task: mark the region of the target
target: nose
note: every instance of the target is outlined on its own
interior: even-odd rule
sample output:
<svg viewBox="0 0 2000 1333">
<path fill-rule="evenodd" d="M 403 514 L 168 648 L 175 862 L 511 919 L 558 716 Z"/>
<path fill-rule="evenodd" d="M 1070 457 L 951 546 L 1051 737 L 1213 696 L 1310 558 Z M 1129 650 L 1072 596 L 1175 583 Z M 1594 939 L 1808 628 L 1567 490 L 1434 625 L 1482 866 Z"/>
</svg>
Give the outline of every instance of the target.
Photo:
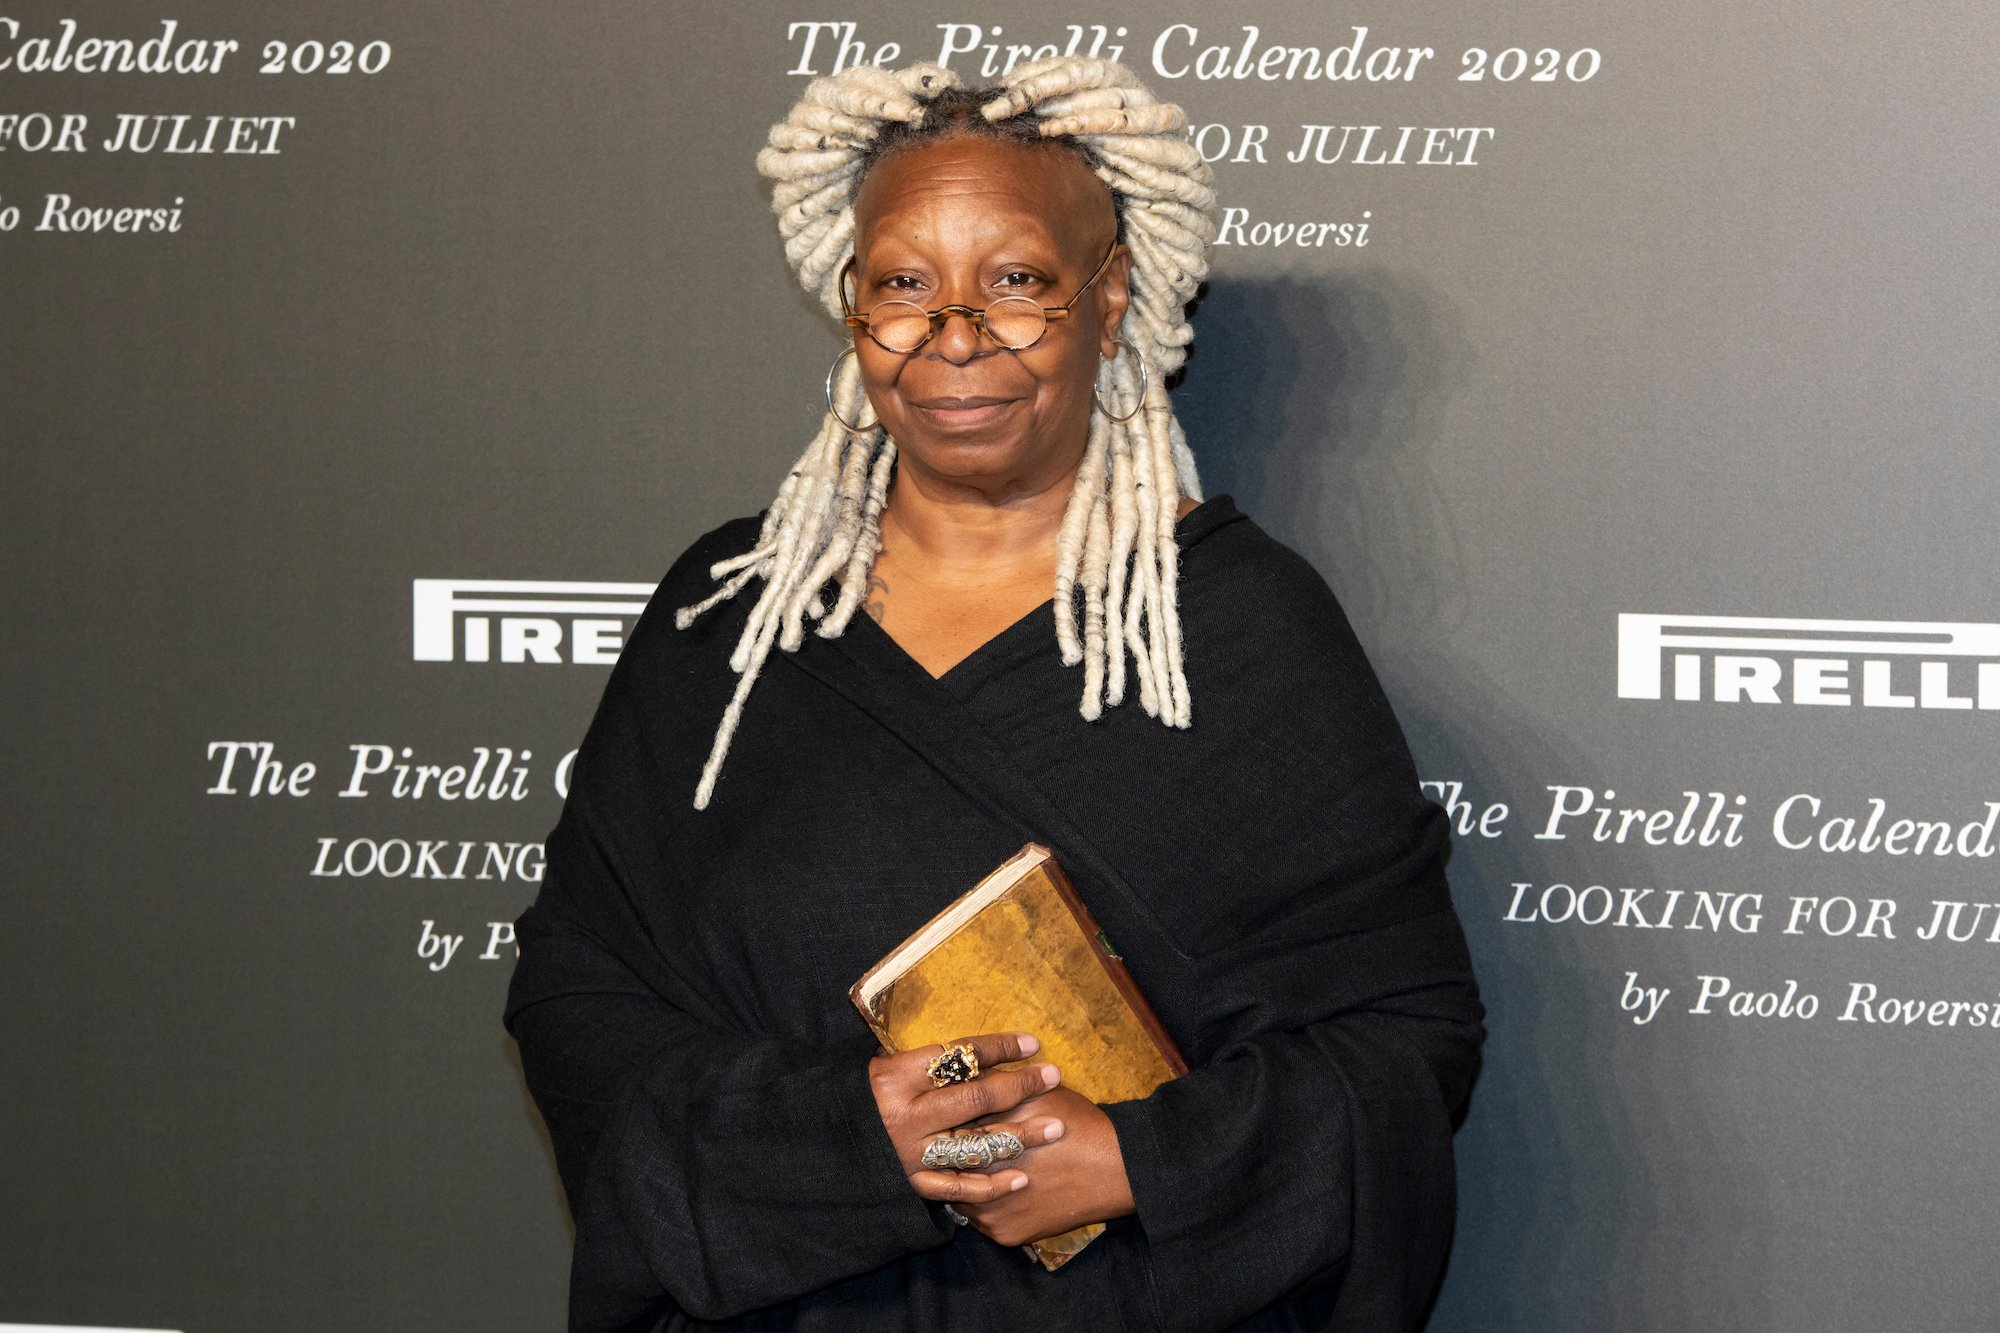
<svg viewBox="0 0 2000 1333">
<path fill-rule="evenodd" d="M 953 311 L 945 316 L 938 332 L 930 344 L 940 357 L 955 365 L 963 365 L 982 353 L 985 340 L 970 316 Z"/>
</svg>

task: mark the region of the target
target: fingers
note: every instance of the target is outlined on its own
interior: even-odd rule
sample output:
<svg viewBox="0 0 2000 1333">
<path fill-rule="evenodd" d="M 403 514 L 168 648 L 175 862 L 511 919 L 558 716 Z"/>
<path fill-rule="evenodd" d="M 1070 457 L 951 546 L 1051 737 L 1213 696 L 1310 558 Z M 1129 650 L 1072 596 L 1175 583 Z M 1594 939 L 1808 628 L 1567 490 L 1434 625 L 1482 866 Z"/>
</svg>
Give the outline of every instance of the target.
<svg viewBox="0 0 2000 1333">
<path fill-rule="evenodd" d="M 1016 1169 L 989 1172 L 961 1172 L 945 1170 L 922 1170 L 908 1177 L 920 1197 L 943 1202 L 973 1204 L 991 1202 L 1027 1186 L 1029 1180 L 1025 1173 Z"/>
<path fill-rule="evenodd" d="M 928 1128 L 941 1129 L 965 1124 L 981 1117 L 992 1116 L 1011 1109 L 1029 1098 L 1042 1094 L 1060 1082 L 1060 1073 L 1054 1065 L 1038 1064 L 1017 1069 L 984 1074 L 974 1080 L 925 1091 L 911 1105 Z"/>
<path fill-rule="evenodd" d="M 1022 1121 L 998 1121 L 971 1125 L 961 1132 L 972 1133 L 1010 1132 L 1020 1139 L 1025 1149 L 1032 1149 L 1060 1139 L 1066 1131 L 1063 1122 L 1055 1117 L 1041 1117 Z M 1002 1170 L 1001 1165 L 988 1170 Z"/>
<path fill-rule="evenodd" d="M 911 1110 L 925 1132 L 961 1125 L 976 1118 L 998 1114 L 1060 1083 L 1060 1074 L 1047 1064 L 1005 1071 L 996 1067 L 1028 1058 L 1041 1048 L 1033 1033 L 1016 1031 L 982 1034 L 910 1050 L 895 1059 L 908 1062 L 905 1068 L 912 1080 Z M 926 1070 L 929 1063 L 951 1045 L 969 1045 L 977 1053 L 981 1074 L 975 1079 L 938 1088 L 932 1085 Z"/>
<path fill-rule="evenodd" d="M 933 1044 L 906 1052 L 913 1072 L 922 1087 L 932 1087 L 926 1070 L 929 1063 L 949 1045 L 967 1045 L 975 1050 L 981 1071 L 1032 1056 L 1039 1048 L 1039 1040 L 1031 1033 L 1018 1031 L 963 1037 L 949 1043 Z"/>
</svg>

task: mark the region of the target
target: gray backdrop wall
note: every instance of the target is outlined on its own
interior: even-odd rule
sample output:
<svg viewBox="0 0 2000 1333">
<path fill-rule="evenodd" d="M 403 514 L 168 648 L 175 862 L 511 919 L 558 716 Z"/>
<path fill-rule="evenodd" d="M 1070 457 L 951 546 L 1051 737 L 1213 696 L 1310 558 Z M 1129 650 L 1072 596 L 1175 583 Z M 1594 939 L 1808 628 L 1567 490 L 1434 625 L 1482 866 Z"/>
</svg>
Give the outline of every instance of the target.
<svg viewBox="0 0 2000 1333">
<path fill-rule="evenodd" d="M 636 602 L 695 534 L 762 504 L 814 424 L 835 334 L 790 284 L 750 157 L 807 78 L 845 60 L 939 58 L 975 76 L 1019 45 L 1116 49 L 1191 113 L 1230 210 L 1179 403 L 1208 482 L 1316 562 L 1348 605 L 1461 837 L 1451 871 L 1491 1009 L 1488 1062 L 1461 1135 L 1461 1230 L 1433 1329 L 1986 1329 L 1994 1326 L 2000 955 L 2000 615 L 1995 614 L 1996 76 L 2000 12 L 1980 0 L 1890 10 L 1871 4 L 1293 3 L 716 5 L 102 3 L 0 7 L 0 433 L 5 442 L 7 879 L 0 956 L 0 1321 L 228 1331 L 557 1328 L 568 1239 L 557 1183 L 498 1019 L 514 917 L 532 896 L 563 773 Z"/>
</svg>

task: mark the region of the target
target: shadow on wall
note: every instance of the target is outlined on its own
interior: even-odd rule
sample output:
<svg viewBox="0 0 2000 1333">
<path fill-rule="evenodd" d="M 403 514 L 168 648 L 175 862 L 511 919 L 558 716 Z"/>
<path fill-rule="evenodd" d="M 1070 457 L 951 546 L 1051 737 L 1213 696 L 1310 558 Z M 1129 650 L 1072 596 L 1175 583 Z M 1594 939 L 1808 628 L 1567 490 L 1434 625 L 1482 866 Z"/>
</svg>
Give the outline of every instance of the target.
<svg viewBox="0 0 2000 1333">
<path fill-rule="evenodd" d="M 1463 839 L 1449 871 L 1489 1008 L 1487 1059 L 1458 1140 L 1461 1203 L 1458 1241 L 1430 1329 L 1688 1328 L 1698 1302 L 1671 1281 L 1650 1282 L 1646 1309 L 1634 1309 L 1635 1273 L 1686 1257 L 1650 1220 L 1690 1210 L 1633 1149 L 1646 1098 L 1601 1064 L 1619 1045 L 1624 1015 L 1602 995 L 1606 977 L 1541 935 L 1500 924 L 1515 878 L 1545 882 L 1571 872 L 1528 837 L 1538 788 L 1509 789 L 1593 769 L 1561 736 L 1518 716 L 1507 689 L 1486 671 L 1479 617 L 1467 617 L 1471 569 L 1448 507 L 1446 477 L 1455 452 L 1485 448 L 1484 440 L 1447 437 L 1451 401 L 1475 379 L 1475 355 L 1451 300 L 1412 274 L 1358 269 L 1335 280 L 1237 280 L 1216 288 L 1196 311 L 1196 347 L 1174 401 L 1210 494 L 1231 493 L 1245 512 L 1325 572 L 1382 674 L 1426 779 L 1456 780 L 1485 800 L 1508 799 L 1516 807 L 1504 842 Z"/>
<path fill-rule="evenodd" d="M 1325 570 L 1353 620 L 1370 626 L 1429 627 L 1454 613 L 1464 560 L 1433 479 L 1446 405 L 1468 376 L 1473 358 L 1448 299 L 1417 277 L 1380 270 L 1357 270 L 1336 280 L 1233 280 L 1209 292 L 1194 315 L 1196 338 L 1183 383 L 1173 394 L 1209 494 L 1230 493 L 1260 524 Z"/>
</svg>

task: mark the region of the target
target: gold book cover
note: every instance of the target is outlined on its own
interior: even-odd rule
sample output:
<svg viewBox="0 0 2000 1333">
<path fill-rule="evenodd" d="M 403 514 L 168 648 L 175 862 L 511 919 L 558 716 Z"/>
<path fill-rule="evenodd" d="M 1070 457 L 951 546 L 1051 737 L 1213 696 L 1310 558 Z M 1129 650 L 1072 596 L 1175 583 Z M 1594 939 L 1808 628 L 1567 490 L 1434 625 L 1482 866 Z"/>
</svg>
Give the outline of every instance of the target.
<svg viewBox="0 0 2000 1333">
<path fill-rule="evenodd" d="M 1067 1085 L 1100 1104 L 1143 1097 L 1188 1067 L 1048 848 L 1031 842 L 880 960 L 849 990 L 852 999 L 885 1049 L 892 1052 L 987 1032 L 1032 1031 L 1043 1043 L 1035 1058 L 1057 1064 Z M 1105 1230 L 1096 1223 L 1035 1242 L 1028 1248 L 1051 1272 Z"/>
</svg>

